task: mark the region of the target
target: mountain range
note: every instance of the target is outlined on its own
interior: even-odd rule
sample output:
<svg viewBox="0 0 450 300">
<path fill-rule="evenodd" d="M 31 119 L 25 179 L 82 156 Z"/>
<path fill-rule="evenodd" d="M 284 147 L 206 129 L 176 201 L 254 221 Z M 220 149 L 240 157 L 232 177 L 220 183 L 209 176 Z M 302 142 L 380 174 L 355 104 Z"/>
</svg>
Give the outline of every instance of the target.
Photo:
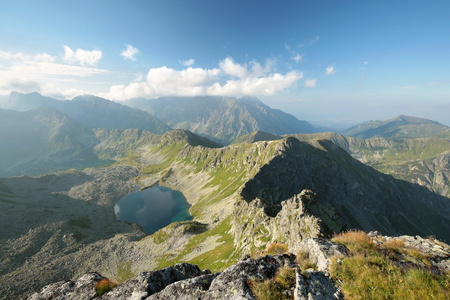
<svg viewBox="0 0 450 300">
<path fill-rule="evenodd" d="M 284 134 L 301 133 L 312 133 L 319 130 L 307 122 L 299 120 L 293 116 L 277 109 L 273 109 L 269 107 L 256 98 L 249 97 L 239 98 L 205 96 L 203 97 L 163 97 L 155 99 L 134 99 L 126 101 L 125 104 L 135 108 L 142 109 L 151 113 L 174 128 L 185 129 L 219 142 L 223 144 L 229 144 L 240 136 L 248 134 L 254 131 L 259 130 L 278 135 Z"/>
<path fill-rule="evenodd" d="M 63 278 L 76 278 L 93 269 L 121 282 L 145 271 L 167 268 L 182 261 L 217 272 L 238 263 L 241 257 L 260 251 L 273 244 L 280 244 L 292 253 L 299 254 L 303 244 L 312 239 L 327 239 L 345 230 L 378 231 L 387 235 L 433 236 L 437 243 L 450 241 L 450 202 L 448 197 L 449 149 L 448 127 L 428 120 L 402 116 L 390 120 L 366 123 L 349 130 L 352 135 L 366 135 L 366 139 L 333 133 L 312 133 L 315 129 L 287 114 L 269 108 L 257 99 L 216 97 L 137 99 L 130 102 L 139 109 L 91 96 L 81 96 L 67 102 L 30 94 L 13 93 L 0 108 L 0 151 L 2 176 L 27 175 L 0 179 L 0 289 L 5 298 L 17 297 Z M 137 188 L 144 189 L 157 185 L 181 191 L 191 206 L 192 221 L 175 222 L 147 236 L 137 224 L 115 220 L 114 207 L 118 200 Z M 179 128 L 184 126 L 197 130 L 201 135 Z"/>
</svg>

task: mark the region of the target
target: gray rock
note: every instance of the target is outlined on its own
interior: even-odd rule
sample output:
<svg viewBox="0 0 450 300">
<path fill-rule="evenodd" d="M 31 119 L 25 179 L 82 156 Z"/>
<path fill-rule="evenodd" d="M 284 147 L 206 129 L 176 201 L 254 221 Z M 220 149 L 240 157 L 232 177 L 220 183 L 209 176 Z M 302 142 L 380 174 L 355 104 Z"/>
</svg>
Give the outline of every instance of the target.
<svg viewBox="0 0 450 300">
<path fill-rule="evenodd" d="M 63 281 L 48 285 L 43 288 L 38 292 L 33 294 L 28 297 L 25 297 L 25 299 L 32 300 L 44 300 L 50 299 L 73 300 L 81 300 L 92 299 L 97 297 L 97 293 L 95 289 L 95 285 L 103 279 L 104 277 L 97 273 L 90 273 L 82 276 L 75 281 Z"/>
<path fill-rule="evenodd" d="M 168 268 L 150 272 L 144 272 L 128 280 L 110 292 L 103 295 L 101 299 L 144 299 L 155 293 L 159 292 L 172 283 L 187 279 L 196 277 L 210 273 L 209 270 L 202 272 L 198 266 L 186 263 L 180 263 Z"/>
<path fill-rule="evenodd" d="M 309 259 L 317 266 L 317 270 L 328 274 L 332 258 L 336 256 L 346 256 L 349 254 L 349 250 L 345 246 L 332 242 L 329 240 L 318 238 L 312 238 L 301 241 L 299 244 L 293 246 L 296 254 L 299 251 L 303 251 L 309 254 Z"/>
</svg>

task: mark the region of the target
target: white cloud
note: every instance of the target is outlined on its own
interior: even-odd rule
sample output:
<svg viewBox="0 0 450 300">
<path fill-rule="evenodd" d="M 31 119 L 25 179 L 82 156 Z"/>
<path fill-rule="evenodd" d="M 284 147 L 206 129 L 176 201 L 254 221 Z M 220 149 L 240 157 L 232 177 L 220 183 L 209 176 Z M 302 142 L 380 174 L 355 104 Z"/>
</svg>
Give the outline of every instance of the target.
<svg viewBox="0 0 450 300">
<path fill-rule="evenodd" d="M 182 65 L 187 66 L 185 67 L 189 67 L 193 65 L 194 65 L 195 61 L 195 60 L 191 58 L 192 59 L 190 59 L 183 61 L 182 60 Z"/>
<path fill-rule="evenodd" d="M 56 57 L 46 53 L 40 53 L 31 55 L 20 53 L 11 53 L 0 50 L 0 77 L 2 81 L 0 85 L 0 94 L 8 94 L 12 91 L 18 91 L 26 93 L 34 91 L 50 94 L 64 94 L 62 91 L 70 87 L 72 90 L 74 85 L 79 85 L 83 82 L 83 78 L 99 75 L 108 74 L 107 70 L 90 67 L 70 65 L 55 62 Z M 84 82 L 88 82 L 92 85 L 91 79 Z"/>
<path fill-rule="evenodd" d="M 307 79 L 309 80 L 305 80 L 304 85 L 306 87 L 311 87 L 311 88 L 316 86 L 317 79 Z"/>
<path fill-rule="evenodd" d="M 219 68 L 210 69 L 194 68 L 190 67 L 180 71 L 166 67 L 154 68 L 150 69 L 144 82 L 133 82 L 128 85 L 113 85 L 110 89 L 109 93 L 102 95 L 108 98 L 113 99 L 120 100 L 138 97 L 179 96 L 213 95 L 236 96 L 250 95 L 250 96 L 273 95 L 278 92 L 293 86 L 295 82 L 302 78 L 303 74 L 297 71 L 293 71 L 283 74 L 272 72 L 275 62 L 274 60 L 269 60 L 263 65 L 255 61 L 243 65 L 235 62 L 230 56 L 219 62 Z"/>
<path fill-rule="evenodd" d="M 364 65 L 368 65 L 370 63 L 368 61 L 364 61 L 363 63 Z"/>
<path fill-rule="evenodd" d="M 330 66 L 326 68 L 326 75 L 330 75 L 335 73 L 336 71 L 334 66 Z"/>
<path fill-rule="evenodd" d="M 267 74 L 273 71 L 276 60 L 274 59 L 267 59 L 264 66 L 260 64 L 260 63 L 256 61 L 252 61 L 248 64 L 243 64 L 235 63 L 232 57 L 227 57 L 219 63 L 219 67 L 225 74 L 240 78 L 255 77 L 265 76 Z"/>
<path fill-rule="evenodd" d="M 37 54 L 34 56 L 34 60 L 42 62 L 54 62 L 56 58 L 55 57 L 50 55 L 46 53 L 39 53 L 41 54 Z"/>
<path fill-rule="evenodd" d="M 296 53 L 298 54 L 293 55 L 291 59 L 295 61 L 297 63 L 298 63 L 302 60 L 303 56 L 303 55 Z"/>
<path fill-rule="evenodd" d="M 131 61 L 136 61 L 136 56 L 139 52 L 139 49 L 134 47 L 131 45 L 125 44 L 126 48 L 121 52 L 121 56 L 125 58 L 126 59 L 133 60 Z"/>
<path fill-rule="evenodd" d="M 96 65 L 102 57 L 102 51 L 98 50 L 94 50 L 90 51 L 81 49 L 76 49 L 78 50 L 74 51 L 69 47 L 65 45 L 63 45 L 63 46 L 65 53 L 63 59 L 65 62 L 72 63 L 78 63 L 83 66 L 88 65 Z"/>
<path fill-rule="evenodd" d="M 281 91 L 293 85 L 297 81 L 303 77 L 303 74 L 296 71 L 291 71 L 284 75 L 277 73 L 262 77 L 251 77 L 240 80 L 229 80 L 223 85 L 217 82 L 207 89 L 207 94 L 212 95 L 238 96 L 243 95 L 257 96 L 268 95 L 273 95 L 277 92 Z"/>
<path fill-rule="evenodd" d="M 227 57 L 219 63 L 219 67 L 225 74 L 241 78 L 243 78 L 247 76 L 247 67 L 234 62 L 234 61 L 231 57 Z"/>
</svg>

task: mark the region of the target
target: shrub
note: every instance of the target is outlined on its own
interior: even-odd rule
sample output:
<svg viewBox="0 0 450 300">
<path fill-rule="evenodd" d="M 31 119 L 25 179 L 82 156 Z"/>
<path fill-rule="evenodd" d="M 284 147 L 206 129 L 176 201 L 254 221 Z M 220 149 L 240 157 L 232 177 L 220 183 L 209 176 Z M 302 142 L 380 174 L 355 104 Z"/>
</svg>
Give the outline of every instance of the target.
<svg viewBox="0 0 450 300">
<path fill-rule="evenodd" d="M 101 296 L 106 293 L 110 291 L 118 284 L 106 278 L 104 278 L 96 284 L 95 287 L 96 292 L 98 296 Z"/>
</svg>

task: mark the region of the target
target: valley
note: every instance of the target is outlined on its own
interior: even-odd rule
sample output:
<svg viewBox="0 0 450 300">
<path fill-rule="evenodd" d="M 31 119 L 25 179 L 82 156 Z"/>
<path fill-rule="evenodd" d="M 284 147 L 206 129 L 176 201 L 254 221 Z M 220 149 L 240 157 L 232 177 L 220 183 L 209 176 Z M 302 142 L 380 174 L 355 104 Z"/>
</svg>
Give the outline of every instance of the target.
<svg viewBox="0 0 450 300">
<path fill-rule="evenodd" d="M 81 119 L 74 113 L 69 116 L 53 108 L 33 107 L 31 111 L 0 110 L 6 116 L 24 118 L 24 122 L 13 124 L 2 118 L 2 141 L 13 140 L 11 133 L 22 138 L 1 149 L 12 158 L 2 161 L 4 177 L 0 179 L 1 245 L 0 285 L 2 293 L 10 298 L 32 292 L 49 283 L 78 277 L 92 270 L 121 282 L 142 272 L 168 267 L 180 262 L 192 263 L 215 272 L 222 270 L 236 263 L 244 256 L 265 249 L 270 243 L 283 243 L 291 253 L 298 253 L 301 242 L 313 238 L 330 238 L 335 234 L 351 229 L 381 232 L 385 235 L 433 236 L 443 242 L 450 242 L 449 153 L 448 127 L 440 125 L 437 135 L 419 129 L 412 138 L 392 137 L 393 128 L 385 137 L 378 128 L 377 135 L 365 139 L 332 133 L 312 133 L 310 129 L 290 133 L 287 129 L 264 132 L 269 126 L 245 127 L 249 123 L 258 124 L 277 122 L 277 118 L 253 121 L 240 112 L 226 119 L 246 119 L 231 126 L 199 122 L 197 115 L 191 119 L 190 129 L 197 127 L 204 136 L 182 129 L 171 130 L 169 126 L 158 126 L 152 131 L 142 127 L 115 126 L 99 117 L 95 123 Z M 114 209 L 117 201 L 134 190 L 138 185 L 142 189 L 154 186 L 167 187 L 181 192 L 187 198 L 193 220 L 173 223 L 148 236 L 137 224 L 115 220 Z M 30 152 L 21 152 L 18 158 L 13 155 L 18 144 L 26 144 Z M 247 99 L 243 103 L 255 103 L 259 111 L 269 110 L 256 101 Z M 97 103 L 116 108 L 116 104 L 84 97 Z M 24 176 L 11 177 L 19 170 L 27 170 Z M 228 128 L 229 134 L 222 135 L 216 128 Z M 240 101 L 227 99 L 225 103 L 236 105 Z M 133 111 L 132 120 L 144 113 Z M 14 94 L 14 102 L 17 106 L 21 97 Z M 181 123 L 168 123 L 173 127 L 182 127 Z M 42 137 L 28 130 L 33 127 Z M 205 137 L 216 136 L 215 142 Z M 124 113 L 129 109 L 117 106 Z M 217 142 L 227 142 L 225 147 Z M 222 112 L 211 112 L 212 116 Z"/>
</svg>

